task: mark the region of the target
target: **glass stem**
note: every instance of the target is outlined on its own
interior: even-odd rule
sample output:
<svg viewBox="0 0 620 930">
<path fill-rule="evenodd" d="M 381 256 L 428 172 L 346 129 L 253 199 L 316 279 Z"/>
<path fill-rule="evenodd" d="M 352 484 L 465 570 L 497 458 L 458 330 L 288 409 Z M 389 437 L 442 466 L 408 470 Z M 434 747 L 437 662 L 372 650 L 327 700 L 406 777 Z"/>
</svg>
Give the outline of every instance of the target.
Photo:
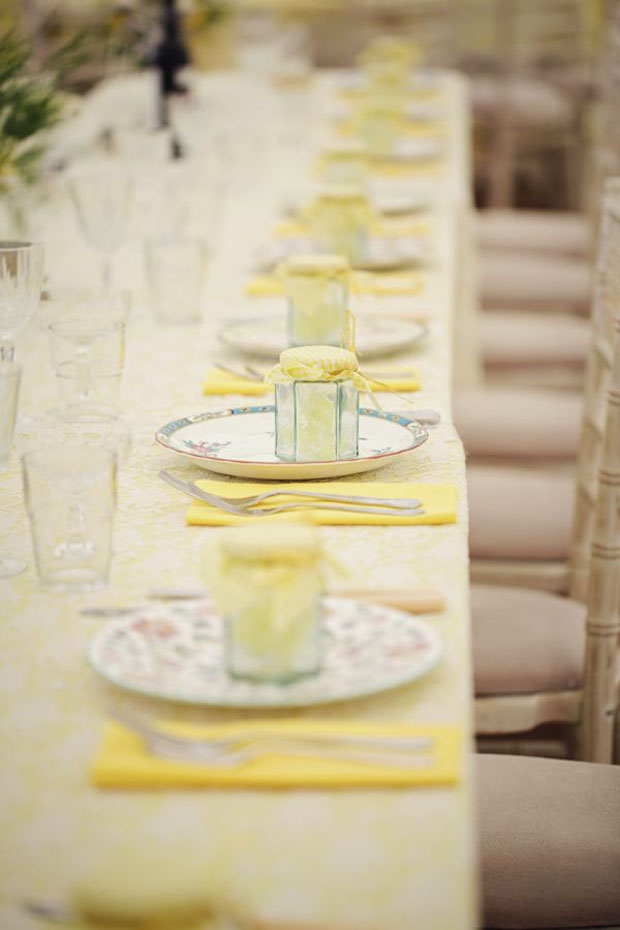
<svg viewBox="0 0 620 930">
<path fill-rule="evenodd" d="M 14 361 L 15 353 L 15 347 L 13 343 L 9 340 L 4 339 L 0 339 L 0 361 L 10 362 Z"/>
<path fill-rule="evenodd" d="M 111 256 L 106 253 L 103 258 L 102 263 L 102 277 L 103 293 L 106 295 L 110 293 L 112 280 L 112 267 Z"/>
</svg>

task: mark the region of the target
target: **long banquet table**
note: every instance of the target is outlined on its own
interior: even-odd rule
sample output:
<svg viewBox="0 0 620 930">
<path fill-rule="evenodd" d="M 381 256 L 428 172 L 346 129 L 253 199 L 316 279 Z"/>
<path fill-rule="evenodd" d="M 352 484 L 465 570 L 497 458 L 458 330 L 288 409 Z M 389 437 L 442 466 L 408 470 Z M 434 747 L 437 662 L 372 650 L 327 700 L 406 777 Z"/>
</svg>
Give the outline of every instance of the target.
<svg viewBox="0 0 620 930">
<path fill-rule="evenodd" d="M 89 765 L 99 741 L 110 692 L 84 661 L 84 647 L 105 621 L 80 616 L 83 605 L 140 603 L 149 588 L 199 584 L 201 551 L 214 530 L 184 525 L 185 500 L 156 477 L 159 468 L 169 466 L 193 478 L 205 473 L 178 462 L 152 441 L 155 428 L 178 416 L 231 404 L 240 398 L 203 398 L 200 387 L 212 356 L 222 354 L 214 337 L 219 320 L 240 314 L 232 294 L 241 295 L 246 267 L 236 259 L 245 244 L 267 236 L 279 204 L 266 179 L 232 196 L 213 265 L 203 324 L 192 329 L 160 327 L 153 322 L 143 288 L 140 243 L 128 241 L 115 260 L 115 281 L 134 289 L 123 386 L 123 418 L 133 429 L 133 448 L 120 474 L 111 584 L 105 591 L 79 596 L 46 592 L 36 582 L 16 453 L 0 480 L 0 553 L 26 557 L 26 573 L 0 582 L 0 659 L 2 775 L 0 926 L 17 930 L 34 925 L 17 907 L 23 896 L 57 900 L 65 897 L 77 869 L 117 856 L 134 866 L 169 860 L 203 867 L 206 882 L 216 878 L 262 920 L 375 930 L 468 930 L 476 925 L 476 870 L 469 757 L 471 730 L 467 525 L 464 455 L 450 418 L 454 342 L 471 323 L 465 244 L 469 202 L 469 130 L 465 82 L 453 73 L 441 75 L 441 96 L 447 129 L 445 158 L 435 179 L 437 199 L 428 219 L 437 260 L 425 273 L 425 291 L 410 304 L 431 309 L 430 335 L 423 345 L 398 357 L 415 363 L 423 382 L 415 406 L 438 408 L 443 420 L 420 450 L 360 480 L 451 482 L 458 487 L 458 519 L 455 525 L 403 527 L 325 527 L 320 531 L 328 549 L 346 568 L 351 587 L 437 587 L 446 595 L 446 611 L 427 617 L 440 633 L 446 650 L 438 669 L 416 683 L 375 696 L 298 712 L 303 716 L 453 724 L 463 728 L 463 774 L 458 786 L 368 791 L 98 791 L 89 784 Z M 47 275 L 52 282 L 92 283 L 98 260 L 81 240 L 61 181 L 48 190 L 30 217 L 35 233 L 45 238 Z M 44 329 L 32 321 L 18 340 L 18 355 L 24 366 L 21 414 L 39 413 L 54 405 L 54 389 Z M 148 100 L 151 78 L 141 75 L 113 80 L 92 93 L 74 127 L 76 158 L 83 157 L 83 136 L 122 100 Z M 228 110 L 229 95 L 244 88 L 241 77 L 193 77 L 200 101 Z M 329 74 L 314 80 L 315 114 L 335 89 Z M 188 719 L 228 720 L 229 713 L 178 707 L 178 715 Z M 135 699 L 139 705 L 156 711 L 156 702 Z M 469 355 L 458 372 L 466 380 Z M 392 397 L 385 405 L 404 406 Z"/>
</svg>

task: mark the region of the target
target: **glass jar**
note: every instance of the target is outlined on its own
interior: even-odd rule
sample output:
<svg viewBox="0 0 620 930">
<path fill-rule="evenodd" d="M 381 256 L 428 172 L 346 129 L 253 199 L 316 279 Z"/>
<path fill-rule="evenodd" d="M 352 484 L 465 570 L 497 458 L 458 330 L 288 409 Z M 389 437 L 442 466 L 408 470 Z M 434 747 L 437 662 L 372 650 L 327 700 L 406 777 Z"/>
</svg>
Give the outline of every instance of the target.
<svg viewBox="0 0 620 930">
<path fill-rule="evenodd" d="M 276 456 L 286 461 L 328 461 L 355 458 L 358 452 L 359 393 L 351 379 L 336 381 L 309 381 L 299 380 L 275 385 L 275 414 Z"/>
<path fill-rule="evenodd" d="M 287 301 L 288 346 L 321 345 L 345 346 L 347 340 L 348 314 L 348 281 L 349 269 L 347 261 L 342 256 L 320 255 L 296 256 L 287 262 L 285 269 L 285 289 Z"/>
<path fill-rule="evenodd" d="M 403 135 L 404 119 L 404 104 L 398 100 L 382 100 L 377 97 L 367 101 L 360 109 L 357 116 L 357 123 L 358 133 L 363 140 L 369 154 L 375 157 L 389 156 L 394 152 L 398 139 Z"/>
<path fill-rule="evenodd" d="M 332 146 L 324 152 L 321 161 L 324 180 L 328 183 L 339 185 L 354 186 L 362 190 L 366 188 L 368 181 L 368 163 L 364 146 L 359 142 L 352 141 Z"/>
<path fill-rule="evenodd" d="M 319 250 L 333 253 L 343 256 L 353 265 L 363 260 L 367 254 L 369 232 L 372 219 L 372 210 L 364 194 L 354 187 L 338 186 L 327 190 L 317 197 L 309 212 L 309 223 L 312 238 Z"/>
<path fill-rule="evenodd" d="M 219 541 L 219 562 L 212 590 L 225 621 L 225 660 L 230 677 L 252 681 L 285 684 L 320 671 L 322 656 L 322 619 L 321 596 L 323 592 L 320 543 L 315 528 L 306 525 L 274 522 L 267 527 L 264 520 L 260 526 L 239 527 L 222 534 Z"/>
</svg>

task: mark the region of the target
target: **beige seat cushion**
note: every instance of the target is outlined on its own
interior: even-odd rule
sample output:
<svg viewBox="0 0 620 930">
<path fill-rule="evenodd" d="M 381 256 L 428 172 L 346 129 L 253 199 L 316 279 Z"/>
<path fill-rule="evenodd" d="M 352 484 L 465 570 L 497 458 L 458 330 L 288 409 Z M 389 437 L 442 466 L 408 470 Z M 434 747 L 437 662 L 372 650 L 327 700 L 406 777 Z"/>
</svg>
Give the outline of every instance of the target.
<svg viewBox="0 0 620 930">
<path fill-rule="evenodd" d="M 546 131 L 569 127 L 573 116 L 573 108 L 568 94 L 544 81 L 525 78 L 514 79 L 508 91 L 508 99 L 503 83 L 499 82 L 495 76 L 481 75 L 473 78 L 471 90 L 472 105 L 476 116 L 487 118 L 492 117 L 500 106 L 509 106 L 511 113 L 511 123 L 523 128 L 541 129 Z"/>
<path fill-rule="evenodd" d="M 476 756 L 479 841 L 481 868 L 483 925 L 490 930 L 521 928 L 620 927 L 620 767 L 616 766 L 537 758 L 485 755 Z"/>
<path fill-rule="evenodd" d="M 578 689 L 583 681 L 584 638 L 586 607 L 579 602 L 540 591 L 487 585 L 472 585 L 472 600 L 474 684 L 476 695 L 520 694 Z"/>
<path fill-rule="evenodd" d="M 536 471 L 473 465 L 468 468 L 468 491 L 470 515 L 470 554 L 472 558 L 489 559 L 541 560 L 563 560 L 567 557 L 572 523 L 574 488 L 573 476 L 560 471 Z"/>
<path fill-rule="evenodd" d="M 586 312 L 590 301 L 590 270 L 588 262 L 584 259 L 524 254 L 505 254 L 499 250 L 481 253 L 478 263 L 481 302 L 487 307 L 527 309 L 531 307 L 570 309 L 581 312 Z"/>
<path fill-rule="evenodd" d="M 520 388 L 489 387 L 482 389 L 464 389 L 457 392 L 454 398 L 454 422 L 468 454 L 477 457 L 505 458 L 529 460 L 536 458 L 573 460 L 576 456 L 580 437 L 582 398 L 576 393 Z"/>
<path fill-rule="evenodd" d="M 479 331 L 480 348 L 484 364 L 494 366 L 517 366 L 555 365 L 584 367 L 590 343 L 590 324 L 588 319 L 568 314 L 490 310 L 480 314 Z"/>
<path fill-rule="evenodd" d="M 587 256 L 590 244 L 590 230 L 588 222 L 582 214 L 557 211 L 534 211 L 507 209 L 490 209 L 477 212 L 476 235 L 478 245 L 484 250 L 491 249 L 499 249 L 515 251 L 540 252 Z"/>
</svg>

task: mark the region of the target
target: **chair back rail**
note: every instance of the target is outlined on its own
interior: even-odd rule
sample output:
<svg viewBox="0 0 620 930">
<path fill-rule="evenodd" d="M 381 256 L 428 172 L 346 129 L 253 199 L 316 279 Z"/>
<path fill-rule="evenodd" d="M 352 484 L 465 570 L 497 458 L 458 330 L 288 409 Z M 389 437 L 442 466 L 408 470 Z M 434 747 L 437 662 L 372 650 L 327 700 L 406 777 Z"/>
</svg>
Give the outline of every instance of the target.
<svg viewBox="0 0 620 930">
<path fill-rule="evenodd" d="M 591 341 L 584 386 L 584 408 L 577 464 L 575 502 L 571 547 L 569 555 L 569 596 L 585 602 L 587 596 L 595 516 L 595 510 L 599 481 L 598 473 L 602 456 L 607 414 L 607 397 L 613 353 L 614 316 L 620 314 L 620 227 L 614 216 L 615 205 L 620 195 L 620 178 L 610 178 L 605 183 L 602 203 L 598 255 L 594 278 L 593 301 L 591 316 Z"/>
<path fill-rule="evenodd" d="M 586 628 L 586 650 L 584 672 L 584 694 L 582 728 L 582 757 L 591 761 L 612 762 L 613 732 L 618 701 L 617 688 L 618 642 L 620 631 L 620 303 L 614 303 L 614 343 L 613 358 L 607 394 L 605 431 L 599 470 L 599 483 L 592 540 Z M 608 223 L 620 242 L 620 184 L 616 181 L 616 188 L 605 208 Z M 618 262 L 614 270 L 620 282 L 620 261 L 616 256 Z"/>
</svg>

